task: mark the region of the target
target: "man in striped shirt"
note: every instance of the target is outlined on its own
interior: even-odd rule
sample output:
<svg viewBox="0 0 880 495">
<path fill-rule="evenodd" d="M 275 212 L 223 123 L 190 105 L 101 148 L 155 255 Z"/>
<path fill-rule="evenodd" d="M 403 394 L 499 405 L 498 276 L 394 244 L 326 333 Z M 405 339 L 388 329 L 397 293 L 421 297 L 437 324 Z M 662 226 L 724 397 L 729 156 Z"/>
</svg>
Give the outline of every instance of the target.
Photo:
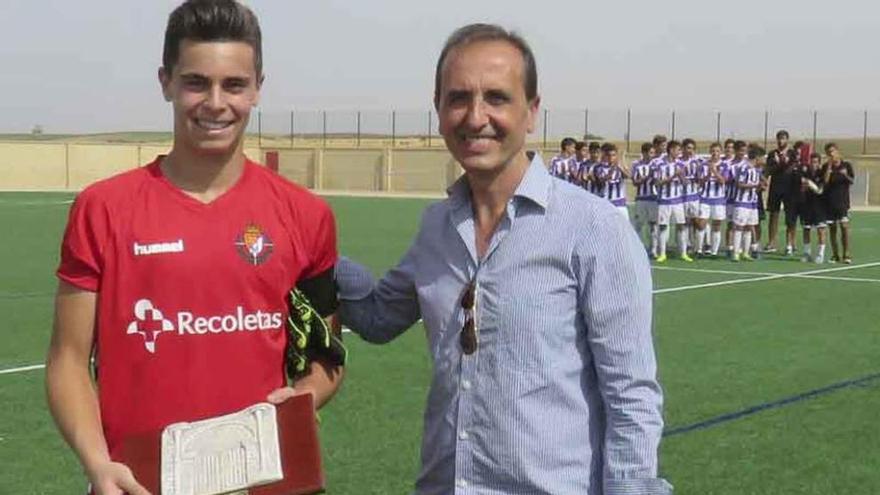
<svg viewBox="0 0 880 495">
<path fill-rule="evenodd" d="M 716 142 L 710 145 L 710 156 L 701 166 L 698 173 L 698 180 L 700 187 L 700 213 L 698 221 L 697 249 L 700 250 L 709 235 L 708 226 L 711 221 L 711 235 L 709 256 L 718 256 L 721 240 L 721 223 L 726 217 L 726 185 L 729 180 L 729 163 L 721 159 L 721 144 Z"/>
<path fill-rule="evenodd" d="M 670 224 L 676 224 L 678 240 L 681 260 L 692 262 L 692 258 L 687 254 L 688 240 L 686 228 L 683 202 L 686 180 L 684 166 L 679 160 L 682 145 L 677 141 L 668 141 L 666 155 L 656 167 L 653 172 L 652 179 L 657 189 L 659 238 L 659 248 L 657 262 L 662 263 L 667 260 L 666 250 L 670 234 Z"/>
<path fill-rule="evenodd" d="M 655 187 L 651 178 L 652 174 L 651 162 L 654 158 L 654 148 L 652 144 L 646 142 L 641 145 L 641 158 L 632 163 L 632 180 L 636 190 L 635 207 L 632 221 L 633 226 L 640 238 L 644 240 L 644 228 L 648 226 L 648 239 L 645 243 L 652 258 L 657 258 L 657 236 L 656 232 L 657 208 L 657 200 Z"/>
<path fill-rule="evenodd" d="M 725 154 L 724 159 L 727 163 L 729 177 L 732 179 L 727 182 L 726 193 L 726 216 L 727 220 L 726 239 L 728 256 L 732 258 L 734 252 L 733 235 L 736 229 L 733 219 L 734 211 L 734 201 L 737 189 L 736 184 L 737 170 L 746 159 L 747 145 L 744 141 L 736 141 L 732 139 L 727 139 L 724 144 Z"/>
<path fill-rule="evenodd" d="M 698 230 L 698 222 L 700 214 L 700 185 L 697 179 L 698 170 L 702 164 L 703 160 L 696 155 L 696 143 L 692 138 L 687 138 L 682 141 L 682 152 L 681 161 L 685 170 L 684 174 L 687 180 L 684 185 L 683 202 L 686 224 L 686 229 L 690 246 L 696 253 L 702 249 L 702 245 L 697 243 L 696 234 Z"/>
<path fill-rule="evenodd" d="M 419 495 L 524 494 L 669 495 L 672 487 L 657 475 L 657 452 L 662 430 L 662 393 L 657 382 L 651 331 L 651 269 L 632 227 L 607 202 L 572 185 L 551 178 L 539 155 L 526 153 L 526 137 L 534 128 L 540 102 L 534 58 L 524 39 L 497 26 L 478 24 L 463 27 L 451 36 L 438 59 L 434 94 L 440 132 L 464 174 L 449 190 L 449 197 L 425 209 L 419 232 L 401 262 L 375 284 L 370 270 L 343 259 L 337 267 L 341 320 L 369 342 L 386 343 L 422 319 L 432 360 L 431 383 L 424 415 L 421 467 L 415 491 Z"/>
<path fill-rule="evenodd" d="M 574 178 L 574 155 L 576 142 L 573 138 L 567 137 L 561 141 L 559 154 L 551 158 L 549 168 L 551 175 L 565 181 L 572 182 Z"/>
<path fill-rule="evenodd" d="M 580 165 L 578 174 L 580 178 L 582 187 L 593 194 L 599 195 L 598 186 L 594 179 L 595 168 L 600 164 L 601 154 L 601 144 L 595 141 L 591 141 L 588 146 L 588 158 Z"/>
<path fill-rule="evenodd" d="M 754 259 L 749 252 L 759 250 L 752 242 L 753 233 L 758 225 L 758 211 L 759 191 L 763 181 L 762 170 L 766 154 L 765 150 L 755 144 L 748 148 L 747 155 L 748 159 L 738 165 L 735 174 L 736 193 L 734 197 L 734 223 L 736 229 L 734 233 L 734 248 L 733 261 L 748 260 Z"/>
<path fill-rule="evenodd" d="M 594 174 L 594 179 L 597 185 L 598 195 L 608 200 L 618 211 L 624 218 L 629 219 L 629 215 L 626 203 L 625 186 L 625 179 L 629 178 L 630 174 L 628 170 L 620 164 L 619 160 L 617 146 L 612 143 L 605 143 L 602 147 L 602 154 L 603 160 L 596 168 Z"/>
<path fill-rule="evenodd" d="M 588 149 L 587 144 L 583 141 L 577 141 L 575 145 L 574 170 L 575 179 L 572 183 L 579 186 L 579 187 L 586 188 L 581 171 L 588 158 Z"/>
</svg>

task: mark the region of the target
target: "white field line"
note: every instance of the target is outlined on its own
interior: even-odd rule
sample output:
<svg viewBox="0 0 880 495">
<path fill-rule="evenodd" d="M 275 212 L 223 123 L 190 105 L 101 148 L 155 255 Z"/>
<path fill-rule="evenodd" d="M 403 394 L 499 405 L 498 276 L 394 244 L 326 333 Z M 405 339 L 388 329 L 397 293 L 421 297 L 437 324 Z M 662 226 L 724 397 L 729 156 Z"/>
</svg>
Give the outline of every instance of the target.
<svg viewBox="0 0 880 495">
<path fill-rule="evenodd" d="M 730 280 L 710 283 L 659 289 L 653 291 L 654 294 L 670 293 L 698 289 L 739 284 L 772 280 L 786 278 L 806 278 L 810 276 L 862 268 L 866 268 L 876 266 L 880 266 L 880 262 L 873 262 L 864 264 L 843 266 L 839 267 L 798 272 L 774 274 L 770 275 L 743 279 Z"/>
<path fill-rule="evenodd" d="M 821 280 L 844 281 L 860 282 L 875 283 L 880 283 L 880 279 L 865 278 L 845 277 L 834 277 L 818 275 L 801 275 L 794 278 L 817 279 Z"/>
<path fill-rule="evenodd" d="M 73 203 L 72 198 L 71 200 L 49 201 L 26 201 L 4 200 L 0 200 L 0 206 L 50 206 L 69 205 Z"/>
<path fill-rule="evenodd" d="M 657 270 L 680 271 L 687 272 L 706 273 L 723 274 L 746 275 L 753 275 L 764 276 L 775 275 L 778 273 L 766 272 L 752 272 L 746 271 L 724 270 L 703 269 L 695 268 L 688 268 L 664 266 L 653 266 L 652 269 Z"/>
<path fill-rule="evenodd" d="M 30 371 L 39 370 L 45 368 L 45 364 L 35 364 L 37 365 L 32 365 L 13 368 L 4 369 L 0 369 L 0 375 L 11 374 Z M 342 327 L 342 333 L 351 333 L 350 329 L 346 327 Z"/>
</svg>

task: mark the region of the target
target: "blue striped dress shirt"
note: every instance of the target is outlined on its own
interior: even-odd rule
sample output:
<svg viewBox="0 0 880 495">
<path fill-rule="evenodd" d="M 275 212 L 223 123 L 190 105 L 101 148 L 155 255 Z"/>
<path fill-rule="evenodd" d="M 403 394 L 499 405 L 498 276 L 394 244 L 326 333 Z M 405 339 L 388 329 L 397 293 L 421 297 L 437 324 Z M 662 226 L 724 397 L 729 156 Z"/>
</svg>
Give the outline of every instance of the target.
<svg viewBox="0 0 880 495">
<path fill-rule="evenodd" d="M 425 209 L 419 233 L 404 258 L 377 283 L 366 268 L 344 258 L 337 264 L 341 320 L 369 342 L 387 343 L 422 318 L 434 368 L 424 416 L 421 467 L 415 491 L 422 495 L 475 494 L 669 495 L 673 488 L 657 475 L 657 453 L 662 430 L 662 392 L 657 380 L 651 329 L 652 305 L 650 270 L 644 249 L 628 223 L 610 203 L 566 182 L 552 178 L 536 154 L 510 202 L 482 260 L 477 257 L 470 193 L 464 176 L 450 188 L 448 198 Z M 471 280 L 476 286 L 477 351 L 470 355 L 463 354 L 458 339 L 466 316 L 460 298 Z"/>
</svg>

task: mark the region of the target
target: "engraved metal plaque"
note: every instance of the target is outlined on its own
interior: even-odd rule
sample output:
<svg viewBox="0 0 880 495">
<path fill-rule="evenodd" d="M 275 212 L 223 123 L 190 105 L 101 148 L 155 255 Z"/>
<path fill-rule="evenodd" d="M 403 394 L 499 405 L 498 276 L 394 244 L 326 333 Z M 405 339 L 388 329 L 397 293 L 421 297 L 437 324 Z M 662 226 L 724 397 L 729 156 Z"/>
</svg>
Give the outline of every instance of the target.
<svg viewBox="0 0 880 495">
<path fill-rule="evenodd" d="M 275 482 L 283 478 L 275 407 L 267 403 L 261 403 L 232 414 L 190 423 L 178 423 L 170 425 L 163 430 L 161 442 L 161 495 L 215 495 L 236 492 L 249 487 Z"/>
</svg>

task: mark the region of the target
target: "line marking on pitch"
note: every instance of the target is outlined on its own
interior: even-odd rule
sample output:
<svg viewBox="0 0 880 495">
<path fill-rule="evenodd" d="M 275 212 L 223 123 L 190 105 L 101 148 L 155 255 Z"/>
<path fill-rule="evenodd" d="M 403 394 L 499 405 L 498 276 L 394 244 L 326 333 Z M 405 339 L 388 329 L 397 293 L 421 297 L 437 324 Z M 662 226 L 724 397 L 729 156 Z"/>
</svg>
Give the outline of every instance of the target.
<svg viewBox="0 0 880 495">
<path fill-rule="evenodd" d="M 652 293 L 657 294 L 671 293 L 713 287 L 723 286 L 788 278 L 808 278 L 808 276 L 824 274 L 876 266 L 880 266 L 880 262 L 874 262 L 858 265 L 850 265 L 839 267 L 798 272 L 788 273 L 779 273 L 765 276 L 708 283 L 660 289 L 655 289 Z"/>
</svg>

